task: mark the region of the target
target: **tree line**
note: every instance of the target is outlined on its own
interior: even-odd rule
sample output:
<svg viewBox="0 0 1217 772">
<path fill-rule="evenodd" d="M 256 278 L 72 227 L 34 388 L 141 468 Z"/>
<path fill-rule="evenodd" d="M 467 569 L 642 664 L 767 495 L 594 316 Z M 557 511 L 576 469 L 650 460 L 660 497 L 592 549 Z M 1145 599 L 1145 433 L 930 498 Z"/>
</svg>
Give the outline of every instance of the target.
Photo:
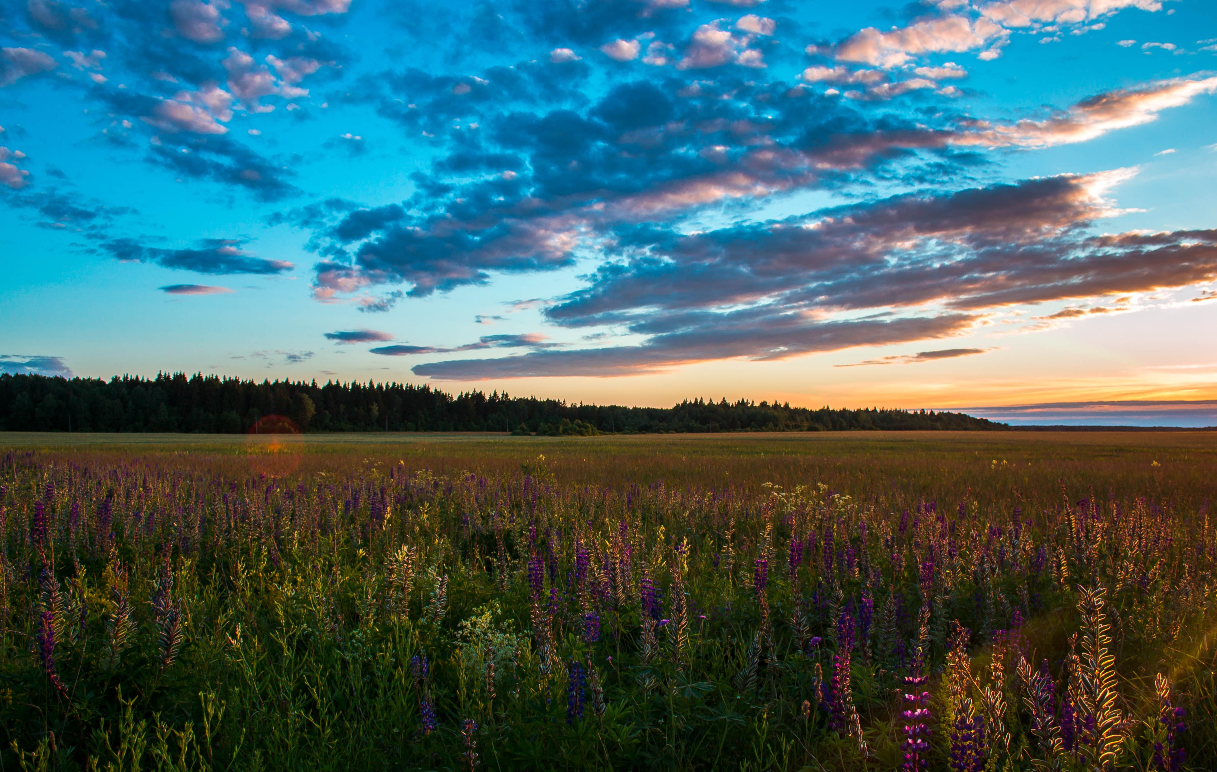
<svg viewBox="0 0 1217 772">
<path fill-rule="evenodd" d="M 267 416 L 284 416 L 305 432 L 351 432 L 468 431 L 554 434 L 859 430 L 1006 430 L 1006 425 L 960 413 L 887 409 L 811 409 L 764 401 L 686 400 L 671 408 L 571 404 L 561 400 L 513 397 L 496 391 L 490 394 L 475 390 L 453 395 L 429 386 L 392 383 L 256 381 L 227 377 L 160 373 L 154 378 L 126 376 L 102 379 L 0 374 L 0 431 L 244 433 L 266 425 Z"/>
</svg>

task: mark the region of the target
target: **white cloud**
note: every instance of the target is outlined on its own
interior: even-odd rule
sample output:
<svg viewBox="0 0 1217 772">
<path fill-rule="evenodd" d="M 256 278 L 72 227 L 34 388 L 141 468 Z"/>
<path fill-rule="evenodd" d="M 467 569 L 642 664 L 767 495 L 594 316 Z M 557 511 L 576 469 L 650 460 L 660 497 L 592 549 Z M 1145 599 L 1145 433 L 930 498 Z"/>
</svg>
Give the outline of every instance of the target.
<svg viewBox="0 0 1217 772">
<path fill-rule="evenodd" d="M 962 52 L 982 48 L 1008 34 L 1001 26 L 984 17 L 973 21 L 961 16 L 953 15 L 940 18 L 922 21 L 905 28 L 894 28 L 888 32 L 881 32 L 873 27 L 861 30 L 838 46 L 837 58 L 844 61 L 858 62 L 888 68 L 905 65 L 914 56 L 930 53 Z"/>
<path fill-rule="evenodd" d="M 748 48 L 753 39 L 753 35 L 736 36 L 728 30 L 721 29 L 716 22 L 700 25 L 695 32 L 691 42 L 677 66 L 680 69 L 700 69 L 716 67 L 726 64 L 733 63 L 748 67 L 765 67 L 761 51 Z"/>
<path fill-rule="evenodd" d="M 1121 40 L 1116 43 L 1120 46 L 1126 48 L 1135 45 L 1137 41 L 1133 39 L 1127 39 L 1125 40 Z"/>
<path fill-rule="evenodd" d="M 916 74 L 925 78 L 936 80 L 950 79 L 967 77 L 968 73 L 964 68 L 952 62 L 948 62 L 940 66 L 932 67 L 920 67 L 913 69 Z"/>
<path fill-rule="evenodd" d="M 74 68 L 78 70 L 94 69 L 101 70 L 101 61 L 107 57 L 104 51 L 94 49 L 87 56 L 81 52 L 71 51 L 65 51 L 64 55 L 72 61 Z"/>
<path fill-rule="evenodd" d="M 758 16 L 754 14 L 749 14 L 740 18 L 736 23 L 735 28 L 748 32 L 760 35 L 767 36 L 773 35 L 776 27 L 776 22 L 772 19 Z"/>
<path fill-rule="evenodd" d="M 1177 151 L 1173 148 L 1169 148 L 1158 152 L 1153 155 L 1157 156 L 1161 156 L 1173 154 Z"/>
<path fill-rule="evenodd" d="M 618 39 L 610 43 L 601 46 L 600 50 L 609 57 L 619 62 L 629 61 L 637 58 L 641 50 L 641 44 L 636 40 L 627 41 L 623 39 Z"/>
<path fill-rule="evenodd" d="M 12 151 L 0 145 L 0 183 L 12 189 L 20 189 L 28 184 L 26 178 L 29 174 L 28 170 L 19 169 L 15 164 L 7 163 L 7 159 L 20 160 L 25 159 L 25 154 L 18 151 Z"/>
<path fill-rule="evenodd" d="M 557 48 L 550 52 L 550 61 L 554 63 L 561 63 L 575 61 L 581 59 L 571 48 Z"/>
</svg>

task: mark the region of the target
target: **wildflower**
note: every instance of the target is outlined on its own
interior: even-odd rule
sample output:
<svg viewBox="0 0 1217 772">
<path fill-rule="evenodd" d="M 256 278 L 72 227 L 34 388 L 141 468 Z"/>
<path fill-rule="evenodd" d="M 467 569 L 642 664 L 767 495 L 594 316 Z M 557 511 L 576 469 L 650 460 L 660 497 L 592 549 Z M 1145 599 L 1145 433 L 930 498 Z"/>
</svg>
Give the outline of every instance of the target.
<svg viewBox="0 0 1217 772">
<path fill-rule="evenodd" d="M 476 751 L 476 743 L 475 734 L 478 728 L 476 721 L 472 719 L 464 719 L 462 726 L 461 734 L 465 750 L 463 755 L 468 765 L 468 769 L 472 771 L 478 764 L 478 755 Z"/>
<path fill-rule="evenodd" d="M 567 722 L 572 724 L 583 716 L 586 686 L 586 674 L 582 665 L 577 661 L 571 661 L 568 672 L 568 695 Z"/>
<path fill-rule="evenodd" d="M 902 714 L 904 721 L 903 729 L 905 736 L 903 769 L 907 772 L 920 772 L 927 761 L 929 746 L 925 738 L 931 733 L 926 724 L 932 719 L 929 704 L 930 693 L 925 688 L 928 679 L 924 674 L 922 646 L 918 646 L 910 674 L 904 678 L 906 691 L 904 695 L 905 708 Z"/>
<path fill-rule="evenodd" d="M 49 609 L 42 612 L 39 623 L 39 630 L 37 638 L 37 648 L 44 671 L 57 692 L 66 698 L 67 691 L 58 674 L 55 662 L 55 650 L 56 646 L 54 614 Z"/>
<path fill-rule="evenodd" d="M 593 612 L 588 612 L 584 617 L 584 640 L 589 644 L 594 644 L 599 640 L 600 634 L 600 618 L 598 614 Z"/>
<path fill-rule="evenodd" d="M 532 555 L 528 564 L 528 572 L 531 591 L 534 602 L 539 600 L 543 591 L 544 571 L 544 565 L 539 553 L 534 552 Z"/>
</svg>

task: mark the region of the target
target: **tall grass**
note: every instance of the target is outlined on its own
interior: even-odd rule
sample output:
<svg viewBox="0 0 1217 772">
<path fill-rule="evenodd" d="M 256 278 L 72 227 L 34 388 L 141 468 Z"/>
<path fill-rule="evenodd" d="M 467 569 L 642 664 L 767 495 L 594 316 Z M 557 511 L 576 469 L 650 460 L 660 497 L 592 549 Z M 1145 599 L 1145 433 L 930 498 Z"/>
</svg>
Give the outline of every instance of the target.
<svg viewBox="0 0 1217 772">
<path fill-rule="evenodd" d="M 1217 684 L 1214 679 L 1214 533 L 1207 513 L 1215 456 L 1201 440 L 1149 438 L 891 438 L 515 441 L 297 448 L 268 462 L 262 446 L 218 445 L 13 451 L 0 459 L 0 769 L 215 770 L 662 768 L 677 769 L 1211 769 L 1217 762 Z"/>
</svg>

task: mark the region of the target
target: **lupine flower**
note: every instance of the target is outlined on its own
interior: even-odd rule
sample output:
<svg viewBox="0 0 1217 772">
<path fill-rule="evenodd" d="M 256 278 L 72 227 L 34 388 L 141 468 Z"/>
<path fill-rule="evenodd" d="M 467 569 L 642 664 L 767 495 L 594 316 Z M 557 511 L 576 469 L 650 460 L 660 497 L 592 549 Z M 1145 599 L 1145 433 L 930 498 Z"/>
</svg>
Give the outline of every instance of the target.
<svg viewBox="0 0 1217 772">
<path fill-rule="evenodd" d="M 528 572 L 530 585 L 534 602 L 539 600 L 543 591 L 544 573 L 544 567 L 543 562 L 539 554 L 534 552 L 528 564 Z"/>
<path fill-rule="evenodd" d="M 764 593 L 767 586 L 768 576 L 768 559 L 761 557 L 756 559 L 755 563 L 754 580 L 754 588 L 758 596 Z"/>
<path fill-rule="evenodd" d="M 918 646 L 910 673 L 905 679 L 904 708 L 902 713 L 905 738 L 904 745 L 904 761 L 902 768 L 908 772 L 919 772 L 927 762 L 929 746 L 926 740 L 930 732 L 927 724 L 931 718 L 929 706 L 930 693 L 924 688 L 928 680 L 924 674 L 922 649 Z"/>
<path fill-rule="evenodd" d="M 582 665 L 577 661 L 571 661 L 568 671 L 568 694 L 567 723 L 573 723 L 582 717 L 584 708 L 586 684 L 586 674 Z"/>
<path fill-rule="evenodd" d="M 594 612 L 589 612 L 584 617 L 584 640 L 589 644 L 594 644 L 599 640 L 600 634 L 600 618 L 598 614 Z"/>
<path fill-rule="evenodd" d="M 67 691 L 58 674 L 55 661 L 55 650 L 56 646 L 54 614 L 49 609 L 42 612 L 40 616 L 39 630 L 37 640 L 38 653 L 45 673 L 57 692 L 66 697 Z"/>
<path fill-rule="evenodd" d="M 951 737 L 949 763 L 952 772 L 983 772 L 988 755 L 986 743 L 984 718 L 980 715 L 972 716 L 961 714 L 955 720 Z"/>
</svg>

